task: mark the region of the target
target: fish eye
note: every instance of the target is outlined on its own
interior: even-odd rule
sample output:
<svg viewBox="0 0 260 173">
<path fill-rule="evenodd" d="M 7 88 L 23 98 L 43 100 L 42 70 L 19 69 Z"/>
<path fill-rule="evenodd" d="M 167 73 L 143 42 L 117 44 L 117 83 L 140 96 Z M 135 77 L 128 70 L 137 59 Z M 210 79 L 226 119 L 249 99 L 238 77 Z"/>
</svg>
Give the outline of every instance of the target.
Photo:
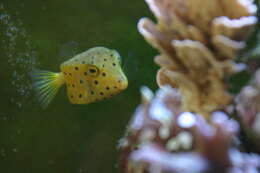
<svg viewBox="0 0 260 173">
<path fill-rule="evenodd" d="M 97 72 L 96 69 L 90 68 L 89 71 L 91 73 L 96 73 Z"/>
<path fill-rule="evenodd" d="M 91 76 L 97 76 L 99 74 L 99 70 L 96 66 L 92 65 L 88 66 L 87 70 L 88 71 L 83 74 L 87 74 Z"/>
</svg>

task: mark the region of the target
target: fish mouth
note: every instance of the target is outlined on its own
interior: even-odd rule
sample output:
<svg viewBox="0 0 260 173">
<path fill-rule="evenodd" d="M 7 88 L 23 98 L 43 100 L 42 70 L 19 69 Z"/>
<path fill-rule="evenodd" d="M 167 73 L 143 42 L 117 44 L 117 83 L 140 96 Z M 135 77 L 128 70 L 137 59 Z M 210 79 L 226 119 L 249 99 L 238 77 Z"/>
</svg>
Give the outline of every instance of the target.
<svg viewBox="0 0 260 173">
<path fill-rule="evenodd" d="M 124 83 L 123 81 L 120 87 L 122 91 L 123 90 L 127 88 L 128 86 L 128 81 L 124 81 Z"/>
<path fill-rule="evenodd" d="M 127 88 L 128 86 L 128 81 L 126 77 L 124 76 L 122 77 L 118 80 L 119 86 L 118 87 L 121 91 Z"/>
</svg>

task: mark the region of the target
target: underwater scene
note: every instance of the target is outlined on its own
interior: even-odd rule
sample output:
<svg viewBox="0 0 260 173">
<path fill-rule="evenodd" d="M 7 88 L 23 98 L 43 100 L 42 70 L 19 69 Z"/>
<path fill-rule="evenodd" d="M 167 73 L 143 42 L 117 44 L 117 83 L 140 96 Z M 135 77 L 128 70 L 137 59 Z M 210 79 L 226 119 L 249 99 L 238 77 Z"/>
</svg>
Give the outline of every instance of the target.
<svg viewBox="0 0 260 173">
<path fill-rule="evenodd" d="M 260 0 L 252 0 L 124 0 L 47 0 L 43 1 L 23 0 L 0 0 L 0 136 L 0 172 L 7 173 L 159 173 L 260 173 L 260 10 Z"/>
<path fill-rule="evenodd" d="M 139 18 L 144 15 L 151 16 L 147 6 L 143 1 L 99 0 L 92 1 L 86 0 L 68 0 L 64 1 L 56 0 L 43 1 L 19 0 L 0 0 L 0 57 L 1 61 L 0 76 L 1 82 L 0 91 L 1 95 L 0 126 L 0 172 L 11 173 L 19 172 L 24 173 L 34 172 L 41 173 L 119 172 L 116 166 L 118 155 L 117 147 L 119 139 L 124 133 L 125 127 L 140 100 L 139 89 L 141 85 L 147 85 L 155 89 L 156 85 L 154 76 L 157 68 L 152 61 L 152 56 L 156 51 L 146 44 L 142 36 L 138 33 L 136 25 Z M 46 108 L 42 108 L 39 98 L 32 85 L 31 74 L 34 69 L 38 69 L 56 72 L 60 72 L 60 65 L 69 60 L 74 56 L 91 48 L 101 46 L 118 51 L 121 57 L 121 67 L 128 80 L 128 88 L 108 99 L 88 104 L 71 104 L 65 86 L 62 86 L 53 100 Z"/>
</svg>

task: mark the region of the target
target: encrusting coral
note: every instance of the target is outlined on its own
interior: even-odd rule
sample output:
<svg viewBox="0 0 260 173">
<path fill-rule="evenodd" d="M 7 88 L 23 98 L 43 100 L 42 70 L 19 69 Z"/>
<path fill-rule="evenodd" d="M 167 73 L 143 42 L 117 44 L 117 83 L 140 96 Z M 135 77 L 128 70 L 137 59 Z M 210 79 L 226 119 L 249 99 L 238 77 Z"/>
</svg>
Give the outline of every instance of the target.
<svg viewBox="0 0 260 173">
<path fill-rule="evenodd" d="M 260 157 L 255 154 L 249 154 L 243 153 L 236 149 L 233 140 L 239 129 L 239 125 L 235 120 L 229 119 L 225 112 L 217 111 L 212 113 L 211 118 L 208 123 L 202 116 L 188 112 L 184 112 L 181 108 L 182 101 L 180 93 L 175 89 L 173 89 L 169 86 L 164 86 L 157 92 L 155 97 L 152 96 L 147 88 L 142 90 L 143 104 L 137 108 L 135 115 L 131 121 L 126 136 L 122 139 L 119 145 L 122 151 L 120 162 L 122 167 L 128 173 L 165 173 L 204 173 L 208 172 L 215 173 L 225 172 L 230 173 L 247 173 L 260 171 Z"/>
<path fill-rule="evenodd" d="M 157 82 L 160 88 L 155 95 L 146 87 L 141 88 L 142 103 L 136 110 L 132 119 L 129 124 L 126 135 L 120 140 L 119 147 L 121 151 L 120 165 L 126 173 L 230 173 L 260 173 L 260 157 L 258 149 L 260 144 L 260 108 L 260 71 L 257 71 L 255 76 L 250 85 L 246 86 L 236 97 L 228 93 L 228 78 L 248 66 L 236 62 L 237 55 L 246 45 L 247 38 L 258 21 L 256 15 L 257 8 L 251 0 L 145 0 L 157 19 L 158 23 L 153 23 L 149 18 L 142 18 L 138 24 L 138 30 L 150 44 L 161 53 L 153 60 L 161 67 L 157 74 Z M 257 145 L 250 154 L 243 151 L 244 141 L 239 138 L 242 131 L 247 136 L 252 135 L 250 139 Z M 232 118 L 230 114 L 235 115 L 237 119 L 240 119 L 240 123 Z"/>
<path fill-rule="evenodd" d="M 233 61 L 238 51 L 245 47 L 245 40 L 248 36 L 252 27 L 256 24 L 257 18 L 254 16 L 257 8 L 250 0 L 213 0 L 209 1 L 201 0 L 146 0 L 150 8 L 158 20 L 158 24 L 154 24 L 150 19 L 145 18 L 141 19 L 138 25 L 138 29 L 148 42 L 160 51 L 161 54 L 155 57 L 155 62 L 161 66 L 157 76 L 158 85 L 162 86 L 167 84 L 179 88 L 183 96 L 184 101 L 182 106 L 184 110 L 199 113 L 206 116 L 216 109 L 222 109 L 231 102 L 231 95 L 226 92 L 226 87 L 224 80 L 229 76 L 239 70 L 239 66 Z"/>
<path fill-rule="evenodd" d="M 246 133 L 250 136 L 250 138 L 255 145 L 258 146 L 260 145 L 260 70 L 259 68 L 256 72 L 254 77 L 250 85 L 245 86 L 240 93 L 236 98 L 236 109 L 241 120 L 242 124 L 245 129 Z M 257 152 L 260 153 L 260 148 L 256 147 Z"/>
</svg>

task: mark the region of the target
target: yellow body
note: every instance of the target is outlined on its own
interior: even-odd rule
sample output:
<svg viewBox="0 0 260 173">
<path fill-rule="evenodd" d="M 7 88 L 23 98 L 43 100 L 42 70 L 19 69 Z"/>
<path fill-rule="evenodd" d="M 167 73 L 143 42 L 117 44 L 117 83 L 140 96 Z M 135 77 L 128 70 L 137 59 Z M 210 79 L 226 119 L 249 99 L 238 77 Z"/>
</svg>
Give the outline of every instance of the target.
<svg viewBox="0 0 260 173">
<path fill-rule="evenodd" d="M 67 92 L 70 102 L 76 104 L 85 104 L 108 98 L 118 93 L 126 88 L 128 84 L 127 79 L 122 70 L 120 64 L 120 56 L 116 51 L 112 50 L 102 47 L 97 47 L 88 50 L 82 53 L 77 55 L 68 61 L 64 62 L 60 67 L 66 83 L 67 88 Z"/>
<path fill-rule="evenodd" d="M 105 99 L 111 97 L 116 94 L 123 90 L 127 87 L 128 83 L 127 79 L 121 68 L 121 62 L 120 55 L 114 50 L 109 49 L 104 47 L 96 47 L 88 50 L 75 56 L 69 60 L 61 64 L 60 68 L 62 72 L 57 73 L 42 71 L 37 71 L 33 72 L 33 79 L 36 80 L 33 84 L 37 92 L 39 100 L 41 104 L 44 108 L 47 107 L 50 102 L 54 97 L 59 89 L 63 84 L 66 84 L 68 97 L 71 103 L 76 104 L 85 104 Z"/>
</svg>

